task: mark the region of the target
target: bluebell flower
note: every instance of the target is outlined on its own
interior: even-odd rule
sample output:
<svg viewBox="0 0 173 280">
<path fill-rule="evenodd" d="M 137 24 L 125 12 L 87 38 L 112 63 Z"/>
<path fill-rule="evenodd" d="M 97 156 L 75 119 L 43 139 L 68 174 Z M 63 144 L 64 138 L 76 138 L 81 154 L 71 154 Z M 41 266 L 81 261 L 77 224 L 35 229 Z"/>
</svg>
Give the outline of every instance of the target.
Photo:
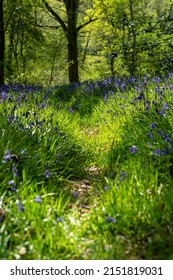
<svg viewBox="0 0 173 280">
<path fill-rule="evenodd" d="M 107 216 L 104 221 L 107 223 L 116 223 L 116 219 L 112 217 Z"/>
<path fill-rule="evenodd" d="M 12 169 L 13 171 L 13 175 L 14 177 L 18 177 L 18 170 L 14 165 Z"/>
<path fill-rule="evenodd" d="M 35 202 L 40 203 L 42 202 L 42 200 L 40 196 L 38 195 L 37 195 L 34 200 Z"/>
<path fill-rule="evenodd" d="M 121 176 L 119 179 L 121 182 L 124 181 L 126 173 L 127 172 L 122 171 L 124 172 L 121 172 L 120 176 Z"/>
<path fill-rule="evenodd" d="M 64 217 L 59 217 L 56 212 L 54 212 L 54 216 L 56 221 L 58 222 L 62 222 L 64 219 Z"/>
<path fill-rule="evenodd" d="M 15 184 L 11 186 L 11 190 L 14 191 L 18 190 L 17 189 L 16 185 Z"/>
<path fill-rule="evenodd" d="M 110 186 L 106 185 L 105 184 L 104 191 L 107 191 L 109 187 Z"/>
<path fill-rule="evenodd" d="M 163 137 L 164 136 L 164 132 L 159 130 L 157 130 L 158 134 Z"/>
<path fill-rule="evenodd" d="M 43 121 L 36 121 L 36 125 L 38 126 L 42 126 L 43 125 Z"/>
<path fill-rule="evenodd" d="M 161 111 L 158 111 L 158 115 L 159 114 L 163 116 L 164 115 L 164 111 L 163 110 L 159 110 Z"/>
<path fill-rule="evenodd" d="M 24 207 L 22 203 L 20 202 L 17 203 L 18 208 L 18 212 L 24 212 Z"/>
<path fill-rule="evenodd" d="M 21 123 L 19 123 L 19 127 L 22 129 L 24 129 L 24 125 Z"/>
<path fill-rule="evenodd" d="M 11 180 L 7 183 L 10 185 L 14 185 L 15 183 L 15 181 L 13 180 Z"/>
<path fill-rule="evenodd" d="M 60 222 L 64 220 L 64 217 L 60 217 L 55 220 L 58 222 Z"/>
<path fill-rule="evenodd" d="M 166 146 L 166 149 L 165 147 L 162 153 L 163 156 L 165 156 L 169 154 L 169 150 Z"/>
<path fill-rule="evenodd" d="M 152 123 L 150 126 L 151 129 L 155 128 L 157 126 L 156 123 Z"/>
<path fill-rule="evenodd" d="M 7 150 L 4 157 L 2 161 L 3 163 L 7 163 L 7 161 L 11 160 L 11 155 L 10 151 Z"/>
<path fill-rule="evenodd" d="M 73 191 L 72 196 L 72 197 L 76 199 L 79 195 L 77 191 Z"/>
<path fill-rule="evenodd" d="M 169 109 L 168 103 L 167 105 L 167 102 L 164 102 L 163 107 L 166 111 L 167 110 Z"/>
<path fill-rule="evenodd" d="M 8 115 L 8 124 L 11 124 L 13 120 L 13 117 L 10 115 Z"/>
<path fill-rule="evenodd" d="M 159 149 L 155 149 L 154 152 L 156 154 L 159 156 L 161 156 L 161 151 Z"/>
<path fill-rule="evenodd" d="M 141 92 L 138 97 L 134 98 L 137 100 L 143 100 L 144 98 L 144 96 L 143 92 Z"/>
<path fill-rule="evenodd" d="M 154 135 L 153 137 L 152 132 L 149 132 L 147 135 L 149 138 L 154 139 Z"/>
<path fill-rule="evenodd" d="M 0 95 L 2 96 L 0 96 L 2 99 L 2 101 L 4 101 L 8 98 L 8 94 L 5 92 L 1 92 Z"/>
<path fill-rule="evenodd" d="M 29 123 L 30 128 L 31 127 L 34 126 L 34 122 L 33 121 Z"/>
<path fill-rule="evenodd" d="M 169 137 L 166 138 L 167 142 L 168 142 L 172 144 L 173 144 L 173 139 L 172 139 Z"/>
<path fill-rule="evenodd" d="M 157 104 L 157 103 L 154 99 L 154 101 L 152 101 L 152 103 L 155 107 Z"/>
<path fill-rule="evenodd" d="M 10 180 L 8 183 L 11 187 L 12 192 L 13 191 L 16 191 L 17 190 L 16 185 L 14 180 Z"/>
<path fill-rule="evenodd" d="M 69 110 L 71 113 L 74 112 L 74 110 L 71 106 Z"/>
<path fill-rule="evenodd" d="M 46 103 L 42 103 L 41 106 L 42 110 L 43 109 L 46 107 Z"/>
<path fill-rule="evenodd" d="M 50 177 L 50 173 L 48 169 L 46 167 L 45 173 L 44 174 L 47 179 Z"/>
<path fill-rule="evenodd" d="M 132 154 L 134 154 L 138 151 L 137 150 L 136 146 L 133 146 L 129 149 Z"/>
</svg>

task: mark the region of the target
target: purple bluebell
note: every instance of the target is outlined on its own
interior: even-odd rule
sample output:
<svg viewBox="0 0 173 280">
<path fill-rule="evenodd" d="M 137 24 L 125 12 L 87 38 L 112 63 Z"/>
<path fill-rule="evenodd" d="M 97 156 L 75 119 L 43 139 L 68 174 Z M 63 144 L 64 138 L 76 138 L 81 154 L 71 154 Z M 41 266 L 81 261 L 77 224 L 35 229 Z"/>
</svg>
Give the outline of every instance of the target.
<svg viewBox="0 0 173 280">
<path fill-rule="evenodd" d="M 60 222 L 64 220 L 64 217 L 59 217 L 55 220 L 58 222 Z"/>
<path fill-rule="evenodd" d="M 24 125 L 21 123 L 19 123 L 19 127 L 22 129 L 24 129 Z"/>
<path fill-rule="evenodd" d="M 18 169 L 15 167 L 12 168 L 13 172 L 13 176 L 15 177 L 18 177 Z"/>
<path fill-rule="evenodd" d="M 76 199 L 79 195 L 77 191 L 73 191 L 72 196 L 72 197 Z"/>
<path fill-rule="evenodd" d="M 107 216 L 104 221 L 107 223 L 116 223 L 116 219 L 112 217 Z"/>
<path fill-rule="evenodd" d="M 74 112 L 74 110 L 71 106 L 69 110 L 71 113 Z"/>
<path fill-rule="evenodd" d="M 169 154 L 169 150 L 166 146 L 166 149 L 165 147 L 162 153 L 163 156 L 165 156 Z"/>
<path fill-rule="evenodd" d="M 168 103 L 167 105 L 167 102 L 164 102 L 163 107 L 166 111 L 167 110 L 169 109 Z"/>
<path fill-rule="evenodd" d="M 18 212 L 24 212 L 24 207 L 22 203 L 20 202 L 17 203 L 18 208 Z"/>
<path fill-rule="evenodd" d="M 172 144 L 173 144 L 173 138 L 172 140 L 169 136 L 166 138 L 167 142 L 168 142 Z"/>
<path fill-rule="evenodd" d="M 154 101 L 152 101 L 152 103 L 155 107 L 157 104 L 157 103 L 154 99 Z"/>
<path fill-rule="evenodd" d="M 1 100 L 4 101 L 8 98 L 8 94 L 5 92 L 1 92 L 0 95 Z"/>
<path fill-rule="evenodd" d="M 37 195 L 34 200 L 35 202 L 40 203 L 42 202 L 42 200 L 40 196 L 38 195 Z"/>
<path fill-rule="evenodd" d="M 11 155 L 10 151 L 7 150 L 4 157 L 2 161 L 3 163 L 7 163 L 7 161 L 11 160 Z"/>
<path fill-rule="evenodd" d="M 30 128 L 31 127 L 34 126 L 34 122 L 33 121 L 29 123 Z"/>
<path fill-rule="evenodd" d="M 50 177 L 50 173 L 47 167 L 44 174 L 47 179 Z"/>
<path fill-rule="evenodd" d="M 43 121 L 36 121 L 36 125 L 39 126 L 43 126 Z"/>
<path fill-rule="evenodd" d="M 154 135 L 153 137 L 152 132 L 149 132 L 147 135 L 149 138 L 154 139 Z"/>
<path fill-rule="evenodd" d="M 18 190 L 17 189 L 16 185 L 15 184 L 11 186 L 11 190 L 14 191 Z"/>
<path fill-rule="evenodd" d="M 155 128 L 157 126 L 156 123 L 152 123 L 150 126 L 151 129 Z"/>
<path fill-rule="evenodd" d="M 164 115 L 164 111 L 163 110 L 159 110 L 161 111 L 158 111 L 158 114 L 163 116 Z"/>
<path fill-rule="evenodd" d="M 138 151 L 137 150 L 136 146 L 133 146 L 129 149 L 132 154 L 134 154 Z"/>
<path fill-rule="evenodd" d="M 8 124 L 11 124 L 13 120 L 13 117 L 10 115 L 8 115 Z"/>
<path fill-rule="evenodd" d="M 122 171 L 120 175 L 120 178 L 119 179 L 121 182 L 124 181 L 126 173 L 127 172 Z"/>
<path fill-rule="evenodd" d="M 155 149 L 154 152 L 156 154 L 159 156 L 161 156 L 161 150 L 159 149 Z"/>
<path fill-rule="evenodd" d="M 13 180 L 11 180 L 7 183 L 10 185 L 14 185 L 15 183 L 15 181 Z"/>
<path fill-rule="evenodd" d="M 104 191 L 107 191 L 109 188 L 109 186 L 107 185 L 104 186 Z"/>
</svg>

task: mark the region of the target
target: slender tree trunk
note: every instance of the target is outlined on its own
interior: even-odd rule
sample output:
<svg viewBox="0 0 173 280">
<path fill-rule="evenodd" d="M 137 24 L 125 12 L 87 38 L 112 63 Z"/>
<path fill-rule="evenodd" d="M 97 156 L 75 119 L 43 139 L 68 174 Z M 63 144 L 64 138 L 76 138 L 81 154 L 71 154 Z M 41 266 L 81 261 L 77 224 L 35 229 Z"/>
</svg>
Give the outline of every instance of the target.
<svg viewBox="0 0 173 280">
<path fill-rule="evenodd" d="M 69 82 L 71 83 L 75 82 L 79 82 L 78 63 L 78 40 L 77 21 L 79 5 L 79 0 L 64 0 L 64 1 L 66 8 L 68 21 L 67 26 L 67 31 L 68 51 L 68 68 Z"/>
<path fill-rule="evenodd" d="M 136 68 L 136 33 L 134 25 L 134 16 L 133 5 L 133 1 L 131 0 L 129 2 L 131 20 L 133 24 L 132 27 L 132 35 L 133 39 L 132 46 L 132 52 L 131 63 L 131 67 L 130 71 L 131 76 L 135 76 L 134 75 Z"/>
<path fill-rule="evenodd" d="M 4 58 L 5 48 L 5 44 L 4 27 L 3 10 L 3 0 L 0 0 L 0 85 L 4 84 Z"/>
<path fill-rule="evenodd" d="M 13 23 L 10 27 L 9 36 L 8 41 L 9 39 L 9 45 L 7 51 L 6 65 L 6 69 L 7 73 L 6 73 L 8 80 L 10 77 L 10 80 L 13 74 L 13 68 L 12 64 L 13 60 L 13 53 L 14 37 L 14 25 Z"/>
<path fill-rule="evenodd" d="M 89 31 L 89 35 L 87 39 L 85 47 L 83 56 L 81 66 L 82 64 L 81 68 L 84 69 L 84 64 L 86 59 L 87 53 L 88 48 L 90 40 L 90 33 Z"/>
</svg>

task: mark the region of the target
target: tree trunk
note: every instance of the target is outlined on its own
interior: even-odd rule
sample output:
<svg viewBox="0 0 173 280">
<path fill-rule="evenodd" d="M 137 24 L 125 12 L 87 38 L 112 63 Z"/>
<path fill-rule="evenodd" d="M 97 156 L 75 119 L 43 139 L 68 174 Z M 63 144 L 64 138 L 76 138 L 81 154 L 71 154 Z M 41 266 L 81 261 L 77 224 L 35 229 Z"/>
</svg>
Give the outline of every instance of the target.
<svg viewBox="0 0 173 280">
<path fill-rule="evenodd" d="M 132 50 L 131 63 L 130 72 L 131 76 L 134 76 L 136 68 L 136 34 L 134 22 L 134 15 L 133 4 L 134 4 L 132 0 L 130 0 L 129 3 L 130 13 L 132 25 Z"/>
<path fill-rule="evenodd" d="M 78 53 L 77 36 L 77 31 L 71 27 L 69 27 L 68 36 L 67 34 L 68 46 L 68 69 L 69 81 L 70 83 L 77 82 L 75 83 L 79 82 L 78 64 Z"/>
<path fill-rule="evenodd" d="M 66 6 L 67 18 L 68 18 L 67 25 L 67 31 L 68 51 L 68 68 L 69 82 L 71 83 L 75 82 L 79 82 L 78 65 L 78 40 L 77 21 L 79 5 L 79 0 L 64 0 L 65 6 Z"/>
<path fill-rule="evenodd" d="M 42 0 L 42 1 L 50 14 L 51 13 L 54 18 L 60 25 L 62 27 L 67 39 L 68 55 L 68 71 L 69 81 L 70 83 L 79 82 L 78 60 L 78 34 L 80 30 L 84 27 L 97 19 L 93 19 L 91 18 L 87 21 L 77 27 L 77 23 L 79 8 L 79 4 L 80 0 L 63 0 L 66 10 L 67 19 L 67 23 L 61 18 L 59 14 L 55 12 L 55 10 L 51 8 L 51 7 L 46 0 Z"/>
<path fill-rule="evenodd" d="M 3 10 L 3 0 L 0 0 L 0 85 L 3 85 L 4 83 L 4 60 L 5 44 L 4 27 Z"/>
</svg>

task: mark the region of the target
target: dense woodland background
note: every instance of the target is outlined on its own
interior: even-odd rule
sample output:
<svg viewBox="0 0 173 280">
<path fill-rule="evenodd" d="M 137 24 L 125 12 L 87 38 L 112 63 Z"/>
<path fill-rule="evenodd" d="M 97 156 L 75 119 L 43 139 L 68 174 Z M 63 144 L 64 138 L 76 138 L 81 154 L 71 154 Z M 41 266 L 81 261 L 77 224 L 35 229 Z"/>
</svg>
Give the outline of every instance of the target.
<svg viewBox="0 0 173 280">
<path fill-rule="evenodd" d="M 0 259 L 27 259 L 62 260 L 69 259 L 96 260 L 173 259 L 173 139 L 173 2 L 168 0 L 87 0 L 0 0 L 0 182 Z M 143 268 L 139 275 L 148 275 L 148 268 Z M 125 275 L 133 275 L 130 266 Z"/>
<path fill-rule="evenodd" d="M 86 1 L 72 0 L 0 0 L 0 84 L 7 83 L 26 83 L 50 85 L 70 82 L 76 82 L 91 79 L 96 79 L 114 75 L 121 76 L 128 75 L 132 76 L 151 75 L 164 75 L 172 71 L 173 61 L 173 0 L 107 0 L 103 1 L 99 0 L 90 0 Z"/>
</svg>

